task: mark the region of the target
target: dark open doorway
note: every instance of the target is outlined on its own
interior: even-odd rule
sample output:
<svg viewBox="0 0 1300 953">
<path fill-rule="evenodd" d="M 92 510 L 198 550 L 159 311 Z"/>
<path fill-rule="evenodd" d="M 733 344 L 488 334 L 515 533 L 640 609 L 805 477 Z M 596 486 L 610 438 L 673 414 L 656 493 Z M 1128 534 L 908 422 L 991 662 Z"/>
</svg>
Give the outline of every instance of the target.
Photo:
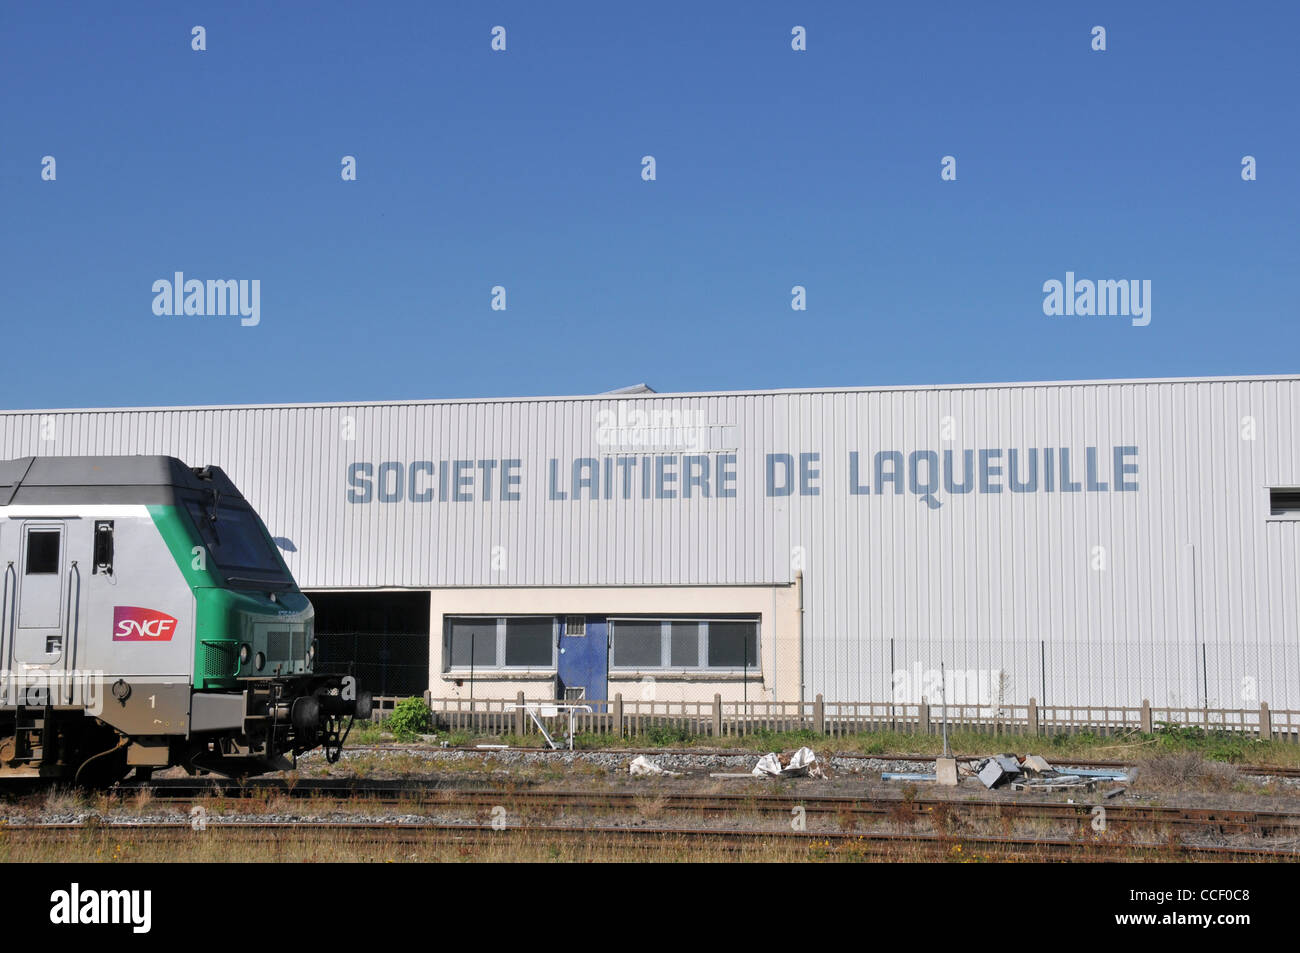
<svg viewBox="0 0 1300 953">
<path fill-rule="evenodd" d="M 307 592 L 316 611 L 315 630 L 319 646 L 320 670 L 346 672 L 356 675 L 359 687 L 381 696 L 420 696 L 428 689 L 430 594 L 426 591 L 365 591 Z"/>
</svg>

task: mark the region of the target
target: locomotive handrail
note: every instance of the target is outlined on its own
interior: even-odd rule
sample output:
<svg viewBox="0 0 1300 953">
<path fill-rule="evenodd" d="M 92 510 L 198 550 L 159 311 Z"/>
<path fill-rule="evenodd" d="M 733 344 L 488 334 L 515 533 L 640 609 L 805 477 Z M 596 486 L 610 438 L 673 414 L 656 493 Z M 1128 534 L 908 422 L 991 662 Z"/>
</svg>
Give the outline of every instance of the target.
<svg viewBox="0 0 1300 953">
<path fill-rule="evenodd" d="M 79 635 L 79 619 L 81 576 L 77 561 L 72 559 L 68 573 L 69 584 L 68 603 L 68 614 L 65 619 L 64 660 L 65 681 L 67 685 L 67 701 L 70 705 L 74 700 L 73 674 L 76 668 L 70 668 L 72 662 L 75 657 L 77 636 Z M 73 597 L 72 582 L 75 575 L 76 585 L 76 598 L 74 603 Z M 73 610 L 75 606 L 76 612 L 76 623 L 73 622 Z"/>
<path fill-rule="evenodd" d="M 13 561 L 9 561 L 5 570 L 3 582 L 3 602 L 0 608 L 0 650 L 4 651 L 5 658 L 4 673 L 3 700 L 7 703 L 11 693 L 12 684 L 14 628 L 12 624 L 8 625 L 10 635 L 7 648 L 4 643 L 4 632 L 11 613 L 11 608 L 9 598 L 9 586 L 10 576 L 14 575 L 16 591 L 16 576 Z M 16 592 L 14 602 L 16 607 Z"/>
</svg>

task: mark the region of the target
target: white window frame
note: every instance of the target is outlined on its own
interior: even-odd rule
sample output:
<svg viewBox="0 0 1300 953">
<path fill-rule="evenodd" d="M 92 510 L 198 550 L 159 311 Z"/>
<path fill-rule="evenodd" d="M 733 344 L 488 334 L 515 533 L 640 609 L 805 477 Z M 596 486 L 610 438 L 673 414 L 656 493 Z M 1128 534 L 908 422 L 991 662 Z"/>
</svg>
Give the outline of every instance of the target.
<svg viewBox="0 0 1300 953">
<path fill-rule="evenodd" d="M 732 674 L 761 671 L 762 629 L 761 617 L 686 616 L 682 617 L 658 616 L 628 616 L 607 616 L 610 627 L 609 673 L 656 672 L 675 672 L 697 674 Z M 708 666 L 709 624 L 713 622 L 748 623 L 754 624 L 756 637 L 755 655 L 747 670 L 745 666 Z M 615 656 L 615 642 L 617 635 L 617 626 L 620 621 L 645 624 L 660 622 L 660 664 L 656 666 L 644 665 L 618 665 Z M 671 633 L 673 623 L 694 623 L 698 626 L 697 647 L 697 663 L 693 666 L 671 665 Z"/>
<path fill-rule="evenodd" d="M 1268 507 L 1266 519 L 1270 521 L 1300 521 L 1300 508 L 1277 514 L 1273 514 L 1273 495 L 1275 491 L 1294 493 L 1300 493 L 1300 486 L 1290 485 L 1267 486 L 1268 495 L 1267 500 Z"/>
<path fill-rule="evenodd" d="M 557 651 L 558 624 L 556 616 L 545 614 L 514 613 L 505 615 L 490 615 L 468 614 L 449 615 L 444 618 L 443 649 L 445 660 L 443 668 L 444 675 L 490 672 L 513 673 L 537 673 L 552 674 L 557 671 L 558 664 Z M 549 665 L 544 667 L 530 666 L 508 666 L 504 664 L 506 648 L 506 632 L 508 619 L 549 620 L 551 624 L 550 644 L 551 658 Z M 455 666 L 451 665 L 451 627 L 454 622 L 464 621 L 485 622 L 490 620 L 496 623 L 495 657 L 499 663 L 494 665 Z"/>
</svg>

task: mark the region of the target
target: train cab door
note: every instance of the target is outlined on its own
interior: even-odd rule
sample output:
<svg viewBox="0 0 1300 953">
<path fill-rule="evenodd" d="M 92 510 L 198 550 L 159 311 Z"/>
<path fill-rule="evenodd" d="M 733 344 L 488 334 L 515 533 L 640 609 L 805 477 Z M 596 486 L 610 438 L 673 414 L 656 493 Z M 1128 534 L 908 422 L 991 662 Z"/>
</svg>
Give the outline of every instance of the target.
<svg viewBox="0 0 1300 953">
<path fill-rule="evenodd" d="M 17 573 L 16 618 L 13 647 L 15 661 L 29 665 L 53 665 L 62 659 L 67 635 L 68 591 L 68 525 L 60 520 L 28 520 L 20 523 Z"/>
</svg>

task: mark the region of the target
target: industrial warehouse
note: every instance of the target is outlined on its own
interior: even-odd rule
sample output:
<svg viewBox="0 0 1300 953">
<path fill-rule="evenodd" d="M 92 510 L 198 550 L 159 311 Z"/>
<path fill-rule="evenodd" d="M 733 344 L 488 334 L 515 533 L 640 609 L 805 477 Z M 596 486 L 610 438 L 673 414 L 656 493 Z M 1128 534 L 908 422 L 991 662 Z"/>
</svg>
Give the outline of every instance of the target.
<svg viewBox="0 0 1300 953">
<path fill-rule="evenodd" d="M 1259 377 L 659 394 L 644 386 L 591 396 L 287 405 L 11 411 L 0 414 L 0 457 L 161 454 L 222 467 L 261 516 L 314 608 L 323 665 L 351 666 L 375 694 L 460 699 L 593 700 L 622 696 L 672 701 L 867 702 L 936 700 L 983 705 L 1139 705 L 1300 709 L 1300 377 Z"/>
</svg>

